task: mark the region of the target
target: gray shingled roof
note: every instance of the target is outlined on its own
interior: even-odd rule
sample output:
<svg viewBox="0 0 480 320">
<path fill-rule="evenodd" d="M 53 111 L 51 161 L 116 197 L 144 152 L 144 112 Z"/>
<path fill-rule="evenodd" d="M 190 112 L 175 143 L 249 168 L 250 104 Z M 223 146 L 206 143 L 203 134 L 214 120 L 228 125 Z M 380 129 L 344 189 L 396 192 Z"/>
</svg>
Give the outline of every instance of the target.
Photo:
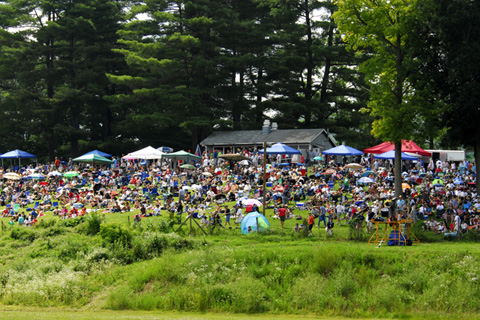
<svg viewBox="0 0 480 320">
<path fill-rule="evenodd" d="M 231 131 L 217 131 L 213 133 L 201 142 L 201 145 L 217 146 L 244 145 L 250 145 L 261 144 L 264 142 L 273 143 L 277 143 L 279 142 L 287 144 L 309 144 L 319 135 L 323 132 L 327 135 L 326 130 L 322 129 L 286 129 L 284 130 L 275 130 L 267 134 L 262 134 L 262 130 Z"/>
</svg>

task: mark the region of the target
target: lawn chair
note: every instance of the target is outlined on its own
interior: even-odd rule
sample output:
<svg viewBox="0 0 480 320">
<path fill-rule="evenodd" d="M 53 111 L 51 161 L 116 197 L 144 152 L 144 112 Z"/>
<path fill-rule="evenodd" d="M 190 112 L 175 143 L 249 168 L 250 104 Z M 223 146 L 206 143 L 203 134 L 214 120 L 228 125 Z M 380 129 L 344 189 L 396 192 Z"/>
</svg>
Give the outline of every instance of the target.
<svg viewBox="0 0 480 320">
<path fill-rule="evenodd" d="M 39 209 L 39 201 L 36 201 L 34 205 L 34 208 L 35 210 Z"/>
<path fill-rule="evenodd" d="M 52 203 L 52 208 L 58 208 L 58 201 L 56 201 Z"/>
</svg>

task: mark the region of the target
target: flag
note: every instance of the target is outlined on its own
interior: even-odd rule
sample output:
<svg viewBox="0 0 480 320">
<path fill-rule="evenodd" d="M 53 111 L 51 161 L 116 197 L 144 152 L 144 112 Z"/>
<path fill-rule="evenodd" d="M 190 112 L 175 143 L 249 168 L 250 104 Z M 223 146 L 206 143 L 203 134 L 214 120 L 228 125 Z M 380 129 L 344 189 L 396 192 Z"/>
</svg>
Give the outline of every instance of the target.
<svg viewBox="0 0 480 320">
<path fill-rule="evenodd" d="M 195 155 L 200 156 L 202 156 L 202 154 L 200 146 L 197 144 L 196 151 L 195 150 Z"/>
</svg>

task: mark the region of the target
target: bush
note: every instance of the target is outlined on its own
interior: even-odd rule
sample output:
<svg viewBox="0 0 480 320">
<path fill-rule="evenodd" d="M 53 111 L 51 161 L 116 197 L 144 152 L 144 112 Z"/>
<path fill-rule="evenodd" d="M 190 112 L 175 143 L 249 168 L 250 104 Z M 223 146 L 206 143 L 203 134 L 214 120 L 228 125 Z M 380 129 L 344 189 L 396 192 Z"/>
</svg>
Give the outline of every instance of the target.
<svg viewBox="0 0 480 320">
<path fill-rule="evenodd" d="M 10 237 L 17 240 L 22 240 L 32 242 L 37 238 L 37 233 L 33 230 L 29 228 L 23 227 L 16 227 L 18 228 L 13 228 L 10 234 Z"/>
<path fill-rule="evenodd" d="M 88 215 L 86 219 L 86 233 L 89 235 L 95 235 L 99 233 L 102 222 L 102 218 L 99 214 L 95 213 L 91 213 L 93 214 Z"/>
<path fill-rule="evenodd" d="M 111 244 L 116 243 L 120 243 L 125 246 L 130 247 L 132 240 L 133 236 L 131 231 L 126 227 L 122 225 L 108 224 L 102 224 L 100 227 L 100 235 L 106 242 Z"/>
<path fill-rule="evenodd" d="M 85 218 L 82 216 L 79 217 L 66 219 L 64 220 L 59 220 L 61 221 L 57 224 L 60 226 L 64 226 L 69 228 L 73 228 L 85 222 Z"/>
</svg>

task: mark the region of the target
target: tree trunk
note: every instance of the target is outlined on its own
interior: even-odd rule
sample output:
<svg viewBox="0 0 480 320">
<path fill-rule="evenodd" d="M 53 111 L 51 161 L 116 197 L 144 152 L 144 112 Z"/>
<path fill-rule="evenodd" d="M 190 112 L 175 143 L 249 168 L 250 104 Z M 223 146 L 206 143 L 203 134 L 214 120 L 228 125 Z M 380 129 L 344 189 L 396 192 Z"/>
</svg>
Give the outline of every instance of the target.
<svg viewBox="0 0 480 320">
<path fill-rule="evenodd" d="M 403 193 L 402 188 L 402 178 L 401 171 L 402 167 L 401 150 L 401 141 L 396 141 L 398 142 L 394 142 L 395 148 L 394 178 L 395 186 L 395 197 L 399 197 Z"/>
<path fill-rule="evenodd" d="M 307 58 L 306 65 L 307 73 L 306 77 L 305 98 L 305 104 L 306 108 L 305 113 L 305 124 L 307 127 L 310 125 L 311 121 L 312 112 L 310 107 L 313 94 L 313 47 L 312 28 L 312 24 L 310 16 L 309 0 L 304 0 L 305 9 L 305 22 L 307 34 Z"/>
<path fill-rule="evenodd" d="M 474 147 L 474 156 L 476 169 L 476 173 L 477 177 L 476 182 L 477 194 L 480 190 L 480 179 L 478 179 L 478 175 L 479 169 L 478 171 L 478 166 L 480 163 L 480 141 L 477 140 Z"/>
</svg>

